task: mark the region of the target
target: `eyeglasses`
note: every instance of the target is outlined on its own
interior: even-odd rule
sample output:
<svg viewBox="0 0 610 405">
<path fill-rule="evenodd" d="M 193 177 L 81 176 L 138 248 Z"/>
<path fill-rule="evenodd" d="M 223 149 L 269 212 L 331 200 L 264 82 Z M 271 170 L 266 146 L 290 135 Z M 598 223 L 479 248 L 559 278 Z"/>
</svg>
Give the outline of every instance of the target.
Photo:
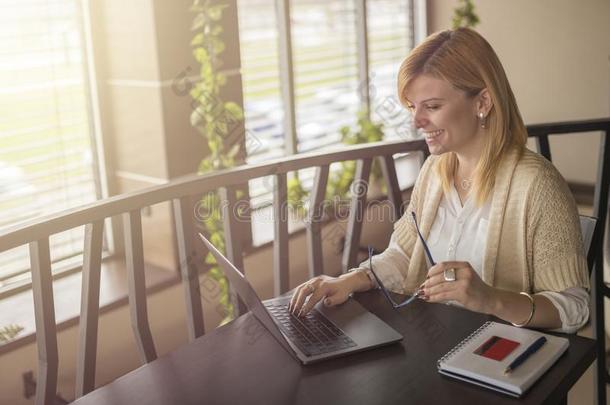
<svg viewBox="0 0 610 405">
<path fill-rule="evenodd" d="M 405 306 L 414 301 L 418 296 L 415 294 L 411 296 L 404 301 L 400 303 L 396 303 L 391 297 L 389 292 L 383 284 L 380 279 L 376 274 L 373 268 L 372 261 L 372 257 L 373 249 L 370 245 L 368 248 L 369 258 L 369 266 L 372 273 L 375 279 L 383 294 L 390 303 L 394 309 L 397 309 Z"/>
<path fill-rule="evenodd" d="M 383 294 L 390 303 L 394 309 L 398 309 L 407 305 L 414 301 L 418 296 L 417 294 L 414 294 L 402 302 L 397 304 L 391 297 L 389 292 L 383 284 L 380 279 L 375 272 L 373 268 L 372 259 L 373 248 L 370 246 L 368 247 L 369 261 L 369 266 L 372 273 L 375 279 Z M 432 257 L 429 249 L 419 229 L 416 218 L 415 213 L 411 212 L 416 228 L 417 232 L 422 243 L 427 256 L 431 264 L 436 265 Z"/>
</svg>

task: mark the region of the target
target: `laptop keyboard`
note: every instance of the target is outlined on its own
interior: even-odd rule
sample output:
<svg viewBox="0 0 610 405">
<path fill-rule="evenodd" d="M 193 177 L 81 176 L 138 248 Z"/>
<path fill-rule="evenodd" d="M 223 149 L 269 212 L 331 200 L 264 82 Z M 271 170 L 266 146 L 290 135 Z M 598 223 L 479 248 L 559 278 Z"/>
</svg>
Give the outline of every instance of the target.
<svg viewBox="0 0 610 405">
<path fill-rule="evenodd" d="M 297 317 L 291 314 L 288 309 L 288 304 L 272 302 L 270 303 L 265 303 L 266 308 L 275 319 L 280 329 L 305 355 L 310 356 L 333 352 L 356 346 L 355 342 L 333 323 L 314 309 L 305 316 L 301 317 Z"/>
</svg>

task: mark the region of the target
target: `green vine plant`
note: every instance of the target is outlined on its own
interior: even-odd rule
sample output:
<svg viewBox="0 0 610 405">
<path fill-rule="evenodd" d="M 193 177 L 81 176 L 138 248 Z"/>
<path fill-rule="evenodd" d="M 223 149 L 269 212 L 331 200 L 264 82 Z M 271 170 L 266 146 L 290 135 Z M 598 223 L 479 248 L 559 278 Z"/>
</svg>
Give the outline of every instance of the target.
<svg viewBox="0 0 610 405">
<path fill-rule="evenodd" d="M 199 71 L 200 79 L 190 91 L 194 108 L 191 114 L 191 124 L 206 141 L 210 153 L 201 160 L 198 170 L 200 174 L 230 168 L 236 166 L 236 158 L 240 150 L 239 138 L 234 132 L 242 128 L 240 124 L 243 119 L 243 110 L 239 105 L 231 101 L 224 101 L 221 97 L 221 90 L 226 84 L 227 78 L 220 70 L 223 64 L 221 57 L 226 47 L 221 36 L 223 32 L 222 22 L 223 12 L 229 5 L 209 0 L 194 0 L 191 10 L 195 15 L 191 29 L 195 34 L 191 42 L 193 54 L 200 67 Z M 219 194 L 215 191 L 207 194 L 201 199 L 199 209 L 202 219 L 202 226 L 210 241 L 221 251 L 225 251 L 224 229 L 221 215 Z M 218 283 L 220 293 L 219 303 L 225 316 L 220 325 L 227 323 L 233 318 L 234 310 L 230 297 L 228 283 L 214 258 L 209 252 L 204 261 L 210 268 L 207 275 Z M 232 146 L 229 138 L 236 138 Z M 237 194 L 240 199 L 242 193 Z"/>
<path fill-rule="evenodd" d="M 472 0 L 459 0 L 459 6 L 454 9 L 454 14 L 452 24 L 453 29 L 461 27 L 469 27 L 473 28 L 478 25 L 480 21 L 478 16 L 475 12 L 475 7 Z"/>
<path fill-rule="evenodd" d="M 7 343 L 12 340 L 24 329 L 21 325 L 11 324 L 4 327 L 0 328 L 0 344 L 1 344 Z"/>
</svg>

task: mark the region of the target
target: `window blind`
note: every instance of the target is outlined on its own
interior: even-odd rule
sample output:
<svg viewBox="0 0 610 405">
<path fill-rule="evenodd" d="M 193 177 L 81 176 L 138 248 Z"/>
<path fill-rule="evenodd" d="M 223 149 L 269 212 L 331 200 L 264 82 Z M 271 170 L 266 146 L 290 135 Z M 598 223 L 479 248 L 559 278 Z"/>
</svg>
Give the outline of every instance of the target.
<svg viewBox="0 0 610 405">
<path fill-rule="evenodd" d="M 298 152 L 307 152 L 323 149 L 341 142 L 339 130 L 342 126 L 353 124 L 356 120 L 356 114 L 360 106 L 358 94 L 358 68 L 355 3 L 351 0 L 300 0 L 292 2 L 291 17 L 294 57 Z"/>
<path fill-rule="evenodd" d="M 238 8 L 241 64 L 246 134 L 247 163 L 253 164 L 284 156 L 285 141 L 283 123 L 283 109 L 280 92 L 278 48 L 278 31 L 274 0 L 238 0 Z M 251 204 L 254 208 L 267 205 L 271 198 L 272 184 L 270 179 L 261 178 L 249 181 Z"/>
<path fill-rule="evenodd" d="M 93 139 L 90 123 L 90 116 L 81 15 L 78 2 L 73 0 L 21 0 L 0 2 L 0 112 L 0 229 L 53 212 L 67 209 L 93 201 L 99 196 L 99 178 L 96 167 Z M 0 254 L 0 291 L 30 280 L 27 245 Z M 83 244 L 83 227 L 51 236 L 50 240 L 53 268 L 54 272 L 60 271 L 69 259 L 82 254 Z"/>
<path fill-rule="evenodd" d="M 400 64 L 414 46 L 414 31 L 412 14 L 413 8 L 411 0 L 367 0 L 368 39 L 369 43 L 369 61 L 371 105 L 371 116 L 373 121 L 384 123 L 385 139 L 412 139 L 415 135 L 411 124 L 412 120 L 411 114 L 401 106 L 397 96 L 397 74 Z"/>
<path fill-rule="evenodd" d="M 358 93 L 358 60 L 355 1 L 349 0 L 292 0 L 291 17 L 294 57 L 296 109 L 298 152 L 310 152 L 328 149 L 341 143 L 340 128 L 344 126 L 354 126 L 361 103 Z M 315 173 L 315 167 L 299 171 L 299 178 L 304 189 L 308 191 L 312 189 Z M 340 169 L 340 165 L 331 165 L 331 171 Z"/>
</svg>

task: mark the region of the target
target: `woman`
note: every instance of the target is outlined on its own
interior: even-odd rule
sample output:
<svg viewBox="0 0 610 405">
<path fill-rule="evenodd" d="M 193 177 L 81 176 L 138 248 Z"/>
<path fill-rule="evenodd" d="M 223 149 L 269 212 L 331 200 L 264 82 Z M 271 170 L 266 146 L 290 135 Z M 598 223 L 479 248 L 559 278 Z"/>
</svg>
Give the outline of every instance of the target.
<svg viewBox="0 0 610 405">
<path fill-rule="evenodd" d="M 398 74 L 398 92 L 401 102 L 412 112 L 415 125 L 424 135 L 431 154 L 420 171 L 407 211 L 395 225 L 388 250 L 373 258 L 374 270 L 386 287 L 401 293 L 414 293 L 427 302 L 453 302 L 471 310 L 494 315 L 516 325 L 575 332 L 588 320 L 589 284 L 587 267 L 575 203 L 564 180 L 550 162 L 525 148 L 527 135 L 516 101 L 498 57 L 485 39 L 471 29 L 459 28 L 431 35 L 403 61 Z M 319 276 L 297 287 L 289 307 L 295 315 L 307 313 L 320 300 L 330 306 L 341 304 L 353 293 L 377 287 L 366 262 L 339 277 Z M 416 218 L 436 265 L 429 267 L 426 262 L 422 240 L 418 240 L 412 211 Z"/>
</svg>

